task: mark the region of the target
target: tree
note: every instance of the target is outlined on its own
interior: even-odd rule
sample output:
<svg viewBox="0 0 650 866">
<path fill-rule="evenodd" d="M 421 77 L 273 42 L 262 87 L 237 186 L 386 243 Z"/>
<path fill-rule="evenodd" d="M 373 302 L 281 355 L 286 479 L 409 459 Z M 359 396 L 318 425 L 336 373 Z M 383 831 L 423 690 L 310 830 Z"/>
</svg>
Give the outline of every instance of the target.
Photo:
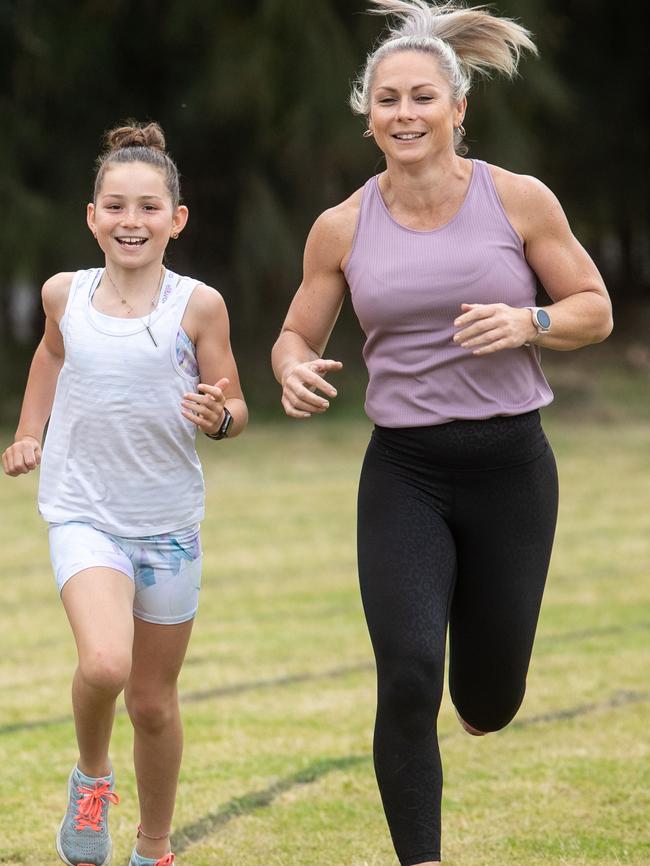
<svg viewBox="0 0 650 866">
<path fill-rule="evenodd" d="M 316 214 L 346 197 L 382 164 L 375 146 L 360 137 L 365 125 L 346 107 L 350 83 L 384 22 L 363 14 L 366 0 L 205 0 L 142 0 L 138 4 L 89 0 L 63 5 L 33 0 L 6 0 L 0 7 L 0 109 L 4 127 L 0 142 L 0 189 L 7 214 L 0 237 L 0 303 L 4 347 L 10 348 L 13 336 L 8 309 L 12 287 L 19 278 L 37 287 L 50 273 L 98 264 L 97 250 L 82 220 L 91 193 L 93 161 L 104 129 L 128 117 L 159 120 L 183 175 L 183 190 L 192 215 L 182 242 L 170 248 L 170 264 L 179 271 L 199 275 L 222 291 L 231 309 L 236 342 L 254 347 L 266 370 L 268 348 L 299 279 L 303 243 Z M 643 33 L 624 5 L 606 10 L 603 0 L 501 0 L 498 11 L 522 20 L 537 36 L 542 58 L 523 61 L 520 81 L 477 83 L 471 94 L 466 124 L 471 154 L 541 178 L 559 195 L 579 236 L 606 273 L 618 304 L 648 296 L 648 174 L 637 169 L 644 164 L 648 128 L 643 117 L 647 76 L 641 44 Z M 621 85 L 621 68 L 629 79 Z"/>
</svg>

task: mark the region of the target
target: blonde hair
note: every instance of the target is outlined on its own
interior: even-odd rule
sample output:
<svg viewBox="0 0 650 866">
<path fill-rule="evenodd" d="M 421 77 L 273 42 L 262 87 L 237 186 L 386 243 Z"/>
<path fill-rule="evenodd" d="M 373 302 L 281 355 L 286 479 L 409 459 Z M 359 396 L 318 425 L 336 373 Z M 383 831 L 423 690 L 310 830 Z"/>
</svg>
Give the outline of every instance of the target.
<svg viewBox="0 0 650 866">
<path fill-rule="evenodd" d="M 370 14 L 392 16 L 397 20 L 394 26 L 389 26 L 387 35 L 367 57 L 365 65 L 352 87 L 350 104 L 354 113 L 368 116 L 370 112 L 370 98 L 374 75 L 378 65 L 388 55 L 403 51 L 419 51 L 434 55 L 443 74 L 448 78 L 454 103 L 463 99 L 470 90 L 473 76 L 478 75 L 488 76 L 494 71 L 514 78 L 522 50 L 538 53 L 529 31 L 511 19 L 495 16 L 483 6 L 467 8 L 455 0 L 439 4 L 422 0 L 371 0 L 373 7 L 368 10 Z"/>
<path fill-rule="evenodd" d="M 167 188 L 171 198 L 174 211 L 180 202 L 180 185 L 178 169 L 166 149 L 165 137 L 162 129 L 156 121 L 143 124 L 129 119 L 125 124 L 109 130 L 105 135 L 105 147 L 96 164 L 96 174 L 94 188 L 94 202 L 101 188 L 106 170 L 111 164 L 131 162 L 143 162 L 158 168 L 164 173 Z"/>
</svg>

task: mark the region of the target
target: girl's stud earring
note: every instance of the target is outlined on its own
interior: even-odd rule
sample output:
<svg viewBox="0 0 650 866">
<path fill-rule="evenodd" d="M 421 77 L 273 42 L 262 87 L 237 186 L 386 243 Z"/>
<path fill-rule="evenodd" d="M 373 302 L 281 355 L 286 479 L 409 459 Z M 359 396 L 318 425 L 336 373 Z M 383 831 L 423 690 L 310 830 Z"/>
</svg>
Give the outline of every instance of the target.
<svg viewBox="0 0 650 866">
<path fill-rule="evenodd" d="M 178 239 L 179 235 L 178 231 L 175 231 L 171 233 L 171 239 L 175 239 L 174 240 Z"/>
</svg>

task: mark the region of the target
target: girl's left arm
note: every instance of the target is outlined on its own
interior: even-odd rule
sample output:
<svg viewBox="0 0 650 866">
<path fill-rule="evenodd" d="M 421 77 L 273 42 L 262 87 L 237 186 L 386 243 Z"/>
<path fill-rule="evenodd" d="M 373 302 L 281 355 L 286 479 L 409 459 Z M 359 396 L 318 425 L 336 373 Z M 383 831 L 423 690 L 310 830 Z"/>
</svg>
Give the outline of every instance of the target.
<svg viewBox="0 0 650 866">
<path fill-rule="evenodd" d="M 232 415 L 233 421 L 227 437 L 232 438 L 243 432 L 248 420 L 248 409 L 241 389 L 237 367 L 231 348 L 228 312 L 222 296 L 215 290 L 205 285 L 198 285 L 193 293 L 183 320 L 183 327 L 195 346 L 201 384 L 197 388 L 198 393 L 187 393 L 182 404 L 182 414 L 207 435 L 214 435 L 221 429 L 225 416 L 225 408 Z"/>
</svg>

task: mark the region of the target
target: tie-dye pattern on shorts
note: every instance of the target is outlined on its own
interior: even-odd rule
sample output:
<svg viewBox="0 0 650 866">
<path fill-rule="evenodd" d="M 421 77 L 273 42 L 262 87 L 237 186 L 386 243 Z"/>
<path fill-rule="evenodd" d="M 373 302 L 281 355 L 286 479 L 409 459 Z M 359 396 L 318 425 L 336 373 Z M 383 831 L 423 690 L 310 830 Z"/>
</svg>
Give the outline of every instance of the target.
<svg viewBox="0 0 650 866">
<path fill-rule="evenodd" d="M 202 552 L 198 525 L 171 533 L 135 538 L 126 538 L 102 531 L 84 522 L 68 522 L 61 524 L 52 524 L 49 529 L 50 551 L 59 592 L 71 577 L 88 568 L 105 567 L 123 572 L 134 581 L 135 591 L 133 613 L 140 619 L 157 624 L 174 624 L 192 619 L 196 613 L 201 581 Z"/>
</svg>

